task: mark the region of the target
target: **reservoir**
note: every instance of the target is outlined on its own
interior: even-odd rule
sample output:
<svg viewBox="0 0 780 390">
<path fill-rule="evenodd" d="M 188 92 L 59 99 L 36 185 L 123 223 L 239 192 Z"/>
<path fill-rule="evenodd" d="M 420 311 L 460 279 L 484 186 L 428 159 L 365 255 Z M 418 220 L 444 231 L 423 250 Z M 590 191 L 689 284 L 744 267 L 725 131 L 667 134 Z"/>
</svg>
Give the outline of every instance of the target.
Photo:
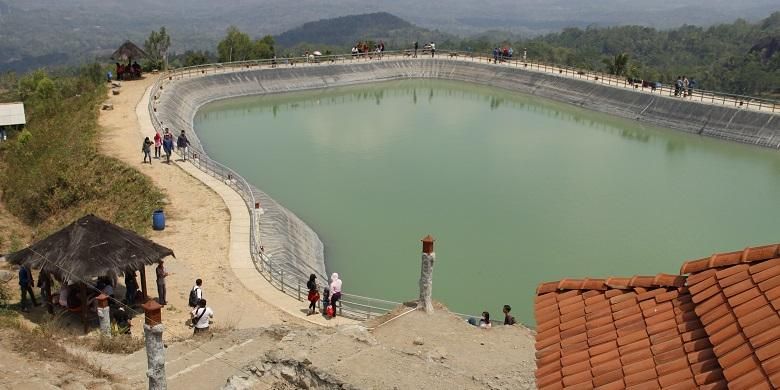
<svg viewBox="0 0 780 390">
<path fill-rule="evenodd" d="M 422 236 L 432 234 L 437 240 L 433 291 L 452 311 L 477 314 L 485 310 L 500 319 L 503 304 L 510 304 L 517 319 L 533 326 L 533 297 L 538 283 L 569 278 L 677 274 L 683 261 L 779 241 L 780 156 L 777 152 L 658 128 L 496 88 L 449 81 L 406 80 L 321 90 L 223 100 L 205 106 L 195 115 L 195 131 L 211 157 L 231 167 L 308 223 L 323 240 L 328 271 L 341 274 L 345 292 L 401 302 L 417 298 Z"/>
</svg>

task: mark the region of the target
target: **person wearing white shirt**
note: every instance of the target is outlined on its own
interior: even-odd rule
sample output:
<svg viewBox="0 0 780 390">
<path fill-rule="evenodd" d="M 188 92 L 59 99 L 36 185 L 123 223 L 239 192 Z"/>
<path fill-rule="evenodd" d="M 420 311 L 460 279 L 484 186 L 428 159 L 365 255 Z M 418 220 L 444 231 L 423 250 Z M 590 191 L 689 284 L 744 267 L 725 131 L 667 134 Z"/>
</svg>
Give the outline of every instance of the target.
<svg viewBox="0 0 780 390">
<path fill-rule="evenodd" d="M 209 321 L 213 316 L 213 312 L 211 308 L 207 307 L 205 299 L 200 299 L 197 307 L 192 310 L 191 314 L 194 331 L 194 335 L 195 334 L 208 331 L 209 325 Z"/>
</svg>

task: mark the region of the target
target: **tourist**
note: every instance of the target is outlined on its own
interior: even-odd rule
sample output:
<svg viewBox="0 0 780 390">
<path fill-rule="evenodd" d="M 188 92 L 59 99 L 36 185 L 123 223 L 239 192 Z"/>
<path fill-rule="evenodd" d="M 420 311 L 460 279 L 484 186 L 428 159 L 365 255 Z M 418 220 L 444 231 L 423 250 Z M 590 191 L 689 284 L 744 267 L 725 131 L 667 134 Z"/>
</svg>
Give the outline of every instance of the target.
<svg viewBox="0 0 780 390">
<path fill-rule="evenodd" d="M 51 314 L 53 314 L 53 310 L 52 299 L 51 295 L 52 279 L 50 273 L 46 271 L 42 270 L 39 274 L 39 278 L 37 286 L 40 288 L 41 300 L 44 300 L 46 303 L 47 311 Z"/>
<path fill-rule="evenodd" d="M 161 152 L 162 138 L 159 132 L 156 129 L 154 139 L 153 137 L 154 143 L 154 156 L 157 160 L 161 157 Z"/>
<path fill-rule="evenodd" d="M 417 58 L 418 44 L 418 43 L 416 40 L 414 43 L 414 53 L 413 58 Z"/>
<path fill-rule="evenodd" d="M 182 161 L 186 161 L 187 151 L 188 153 L 188 147 L 190 144 L 190 142 L 185 134 L 186 133 L 183 129 L 177 139 L 177 147 L 182 153 L 183 158 Z"/>
<path fill-rule="evenodd" d="M 333 317 L 335 317 L 337 308 L 336 306 L 338 301 L 341 297 L 342 285 L 342 281 L 339 277 L 338 273 L 334 272 L 331 277 L 331 281 L 330 288 L 331 293 L 330 304 L 332 308 L 333 312 Z"/>
<path fill-rule="evenodd" d="M 682 96 L 684 97 L 688 96 L 689 82 L 687 76 L 683 75 L 682 86 Z"/>
<path fill-rule="evenodd" d="M 308 301 L 310 302 L 309 307 L 309 311 L 307 315 L 315 314 L 316 310 L 316 305 L 320 298 L 316 281 L 316 274 L 311 274 L 309 279 L 307 283 L 307 287 L 309 291 L 308 294 Z"/>
<path fill-rule="evenodd" d="M 327 286 L 323 289 L 322 302 L 322 310 L 321 312 L 323 316 L 327 316 L 327 308 L 329 307 L 330 301 L 330 290 Z"/>
<path fill-rule="evenodd" d="M 188 302 L 188 306 L 193 309 L 197 307 L 198 302 L 203 299 L 202 279 L 198 278 L 195 282 L 195 284 L 191 290 L 189 296 Z"/>
<path fill-rule="evenodd" d="M 163 136 L 162 147 L 165 152 L 166 156 L 166 163 L 170 164 L 170 158 L 173 148 L 173 138 L 172 134 L 170 134 L 169 130 L 166 128 Z"/>
<path fill-rule="evenodd" d="M 492 327 L 490 320 L 490 316 L 488 312 L 484 311 L 482 314 L 482 318 L 479 321 L 479 328 L 488 329 Z"/>
<path fill-rule="evenodd" d="M 34 283 L 33 277 L 31 271 L 25 265 L 21 265 L 19 272 L 19 284 L 21 292 L 21 297 L 20 306 L 23 312 L 28 312 L 29 310 L 27 302 L 27 294 L 29 294 L 32 302 L 34 306 L 40 306 L 36 299 L 34 293 L 33 289 Z"/>
<path fill-rule="evenodd" d="M 107 82 L 110 83 L 111 83 L 113 76 L 112 71 L 110 70 L 108 70 L 106 74 Z"/>
<path fill-rule="evenodd" d="M 192 322 L 194 330 L 194 334 L 196 334 L 208 331 L 210 318 L 212 318 L 214 313 L 211 308 L 207 307 L 207 301 L 204 299 L 200 299 L 196 308 L 191 311 Z"/>
<path fill-rule="evenodd" d="M 503 312 L 505 316 L 504 323 L 504 325 L 514 325 L 516 322 L 515 318 L 510 314 L 511 309 L 511 305 L 504 305 L 503 308 Z"/>
<path fill-rule="evenodd" d="M 434 57 L 436 48 L 435 49 L 435 44 L 434 42 L 430 42 L 431 55 L 432 59 Z"/>
<path fill-rule="evenodd" d="M 138 63 L 134 61 L 132 65 L 132 69 L 133 71 L 134 77 L 139 78 L 141 77 L 141 67 Z"/>
<path fill-rule="evenodd" d="M 148 157 L 148 162 L 151 166 L 152 161 L 151 152 L 152 141 L 148 138 L 150 137 L 145 137 L 145 138 L 142 145 L 142 151 L 144 155 L 143 162 L 144 163 L 146 163 Z"/>
<path fill-rule="evenodd" d="M 0 126 L 0 142 L 6 141 L 7 139 L 7 135 L 6 131 L 5 126 Z"/>
<path fill-rule="evenodd" d="M 125 298 L 126 304 L 130 306 L 134 304 L 138 289 L 138 285 L 136 279 L 135 271 L 125 271 L 125 285 L 126 289 Z"/>
<path fill-rule="evenodd" d="M 496 47 L 495 46 L 492 52 L 494 60 L 494 64 L 498 62 L 499 49 Z"/>
<path fill-rule="evenodd" d="M 691 96 L 693 92 L 696 82 L 694 79 L 690 79 L 688 86 L 688 96 Z"/>
<path fill-rule="evenodd" d="M 682 89 L 682 80 L 681 76 L 678 76 L 677 80 L 675 82 L 675 89 L 674 96 L 679 96 Z"/>
<path fill-rule="evenodd" d="M 167 305 L 166 296 L 166 285 L 165 278 L 169 276 L 169 273 L 165 271 L 164 265 L 164 261 L 160 260 L 158 265 L 156 268 L 156 280 L 158 292 L 158 303 L 161 305 Z"/>
</svg>

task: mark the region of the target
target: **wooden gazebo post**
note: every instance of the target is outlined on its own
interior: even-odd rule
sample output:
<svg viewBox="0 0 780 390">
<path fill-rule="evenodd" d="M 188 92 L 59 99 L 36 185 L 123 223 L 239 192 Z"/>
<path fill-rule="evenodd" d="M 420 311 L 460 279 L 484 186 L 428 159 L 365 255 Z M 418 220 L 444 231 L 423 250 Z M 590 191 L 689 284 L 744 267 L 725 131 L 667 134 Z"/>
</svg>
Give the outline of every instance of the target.
<svg viewBox="0 0 780 390">
<path fill-rule="evenodd" d="M 141 282 L 142 296 L 142 304 L 147 302 L 148 297 L 147 290 L 147 286 L 145 270 L 145 266 L 142 266 L 140 269 Z"/>
<path fill-rule="evenodd" d="M 85 335 L 88 333 L 88 329 L 87 316 L 86 316 L 88 308 L 87 305 L 87 296 L 86 283 L 82 281 L 80 284 L 81 306 L 81 316 Z"/>
</svg>

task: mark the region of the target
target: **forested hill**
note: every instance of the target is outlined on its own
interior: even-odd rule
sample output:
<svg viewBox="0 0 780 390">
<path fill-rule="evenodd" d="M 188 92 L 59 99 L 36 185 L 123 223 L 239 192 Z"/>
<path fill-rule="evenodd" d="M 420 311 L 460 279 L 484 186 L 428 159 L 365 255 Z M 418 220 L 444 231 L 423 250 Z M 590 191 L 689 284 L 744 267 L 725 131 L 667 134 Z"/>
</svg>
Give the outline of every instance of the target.
<svg viewBox="0 0 780 390">
<path fill-rule="evenodd" d="M 627 53 L 630 59 L 629 69 L 634 76 L 668 83 L 681 74 L 697 79 L 699 88 L 751 95 L 762 94 L 780 98 L 780 12 L 776 12 L 754 24 L 739 19 L 735 23 L 715 25 L 710 27 L 684 26 L 669 30 L 661 30 L 638 26 L 626 26 L 603 28 L 568 28 L 561 32 L 514 42 L 515 47 L 527 47 L 531 58 L 583 68 L 605 69 L 604 59 L 608 60 L 618 54 Z M 472 42 L 471 46 L 480 46 L 480 42 Z"/>
<path fill-rule="evenodd" d="M 301 26 L 283 33 L 275 37 L 276 43 L 282 46 L 289 47 L 303 43 L 314 44 L 320 44 L 343 47 L 349 47 L 360 40 L 385 41 L 387 45 L 395 45 L 401 41 L 412 41 L 420 39 L 429 38 L 434 32 L 414 25 L 394 15 L 384 12 L 353 15 L 315 21 L 306 23 Z"/>
</svg>

